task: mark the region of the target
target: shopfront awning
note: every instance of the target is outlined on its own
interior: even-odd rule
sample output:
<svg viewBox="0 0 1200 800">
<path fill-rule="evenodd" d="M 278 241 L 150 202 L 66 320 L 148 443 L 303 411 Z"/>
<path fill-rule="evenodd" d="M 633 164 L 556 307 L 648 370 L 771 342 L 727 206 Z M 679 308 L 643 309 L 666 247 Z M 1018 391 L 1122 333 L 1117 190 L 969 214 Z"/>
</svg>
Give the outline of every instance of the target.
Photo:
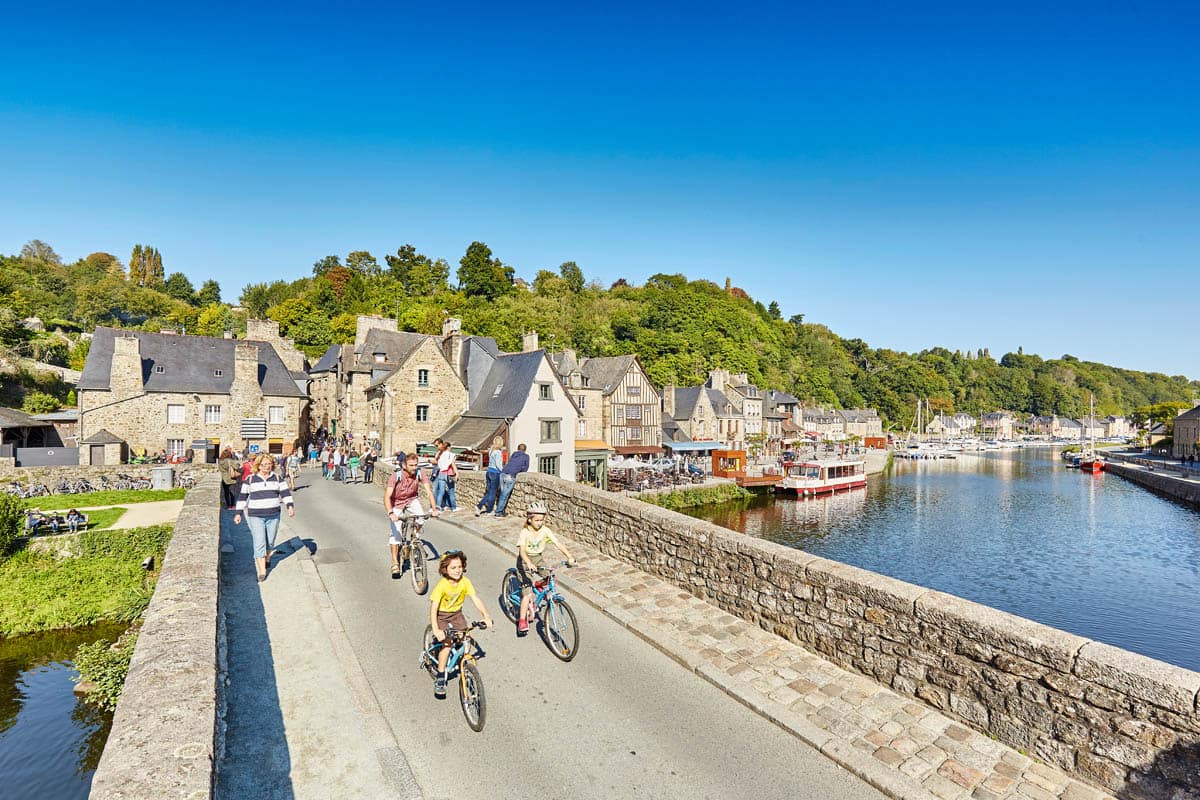
<svg viewBox="0 0 1200 800">
<path fill-rule="evenodd" d="M 664 448 L 661 446 L 617 446 L 614 449 L 617 454 L 624 456 L 647 455 L 662 455 Z"/>
<path fill-rule="evenodd" d="M 694 441 L 690 442 L 671 443 L 664 446 L 674 452 L 680 453 L 685 452 L 705 452 L 725 448 L 725 444 L 720 442 L 706 441 Z"/>
</svg>

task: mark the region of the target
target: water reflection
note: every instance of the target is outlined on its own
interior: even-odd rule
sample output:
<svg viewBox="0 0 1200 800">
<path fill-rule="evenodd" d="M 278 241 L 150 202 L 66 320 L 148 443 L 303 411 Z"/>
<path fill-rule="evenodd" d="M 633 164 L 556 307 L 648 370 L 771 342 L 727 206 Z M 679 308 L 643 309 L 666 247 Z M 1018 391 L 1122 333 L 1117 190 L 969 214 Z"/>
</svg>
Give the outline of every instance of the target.
<svg viewBox="0 0 1200 800">
<path fill-rule="evenodd" d="M 1200 512 L 1158 497 L 1114 475 L 1088 475 L 1064 468 L 1055 451 L 1040 449 L 962 455 L 954 460 L 896 463 L 888 476 L 872 476 L 866 490 L 815 500 L 763 497 L 742 506 L 707 508 L 694 513 L 724 526 L 984 603 L 1054 626 L 1200 671 L 1200 631 L 1195 624 L 1195 598 L 1200 595 Z"/>
<path fill-rule="evenodd" d="M 111 725 L 111 715 L 75 698 L 72 678 L 76 673 L 69 662 L 78 646 L 101 638 L 113 639 L 120 634 L 124 626 L 99 626 L 79 631 L 50 633 L 0 639 L 0 782 L 6 800 L 60 798 L 86 798 Z"/>
</svg>

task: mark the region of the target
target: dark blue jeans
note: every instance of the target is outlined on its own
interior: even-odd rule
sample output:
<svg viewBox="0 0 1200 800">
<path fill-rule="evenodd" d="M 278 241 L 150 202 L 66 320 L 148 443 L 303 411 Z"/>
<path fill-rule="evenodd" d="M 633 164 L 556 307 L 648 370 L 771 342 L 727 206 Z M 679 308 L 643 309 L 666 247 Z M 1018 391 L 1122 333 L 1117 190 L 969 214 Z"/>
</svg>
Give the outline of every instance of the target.
<svg viewBox="0 0 1200 800">
<path fill-rule="evenodd" d="M 501 473 L 500 477 L 499 498 L 496 508 L 495 513 L 500 514 L 506 513 L 507 503 L 515 485 L 516 476 Z"/>
<path fill-rule="evenodd" d="M 486 482 L 485 490 L 483 496 L 477 505 L 478 508 L 485 512 L 492 512 L 498 496 L 500 477 L 500 470 L 488 469 L 485 476 Z"/>
</svg>

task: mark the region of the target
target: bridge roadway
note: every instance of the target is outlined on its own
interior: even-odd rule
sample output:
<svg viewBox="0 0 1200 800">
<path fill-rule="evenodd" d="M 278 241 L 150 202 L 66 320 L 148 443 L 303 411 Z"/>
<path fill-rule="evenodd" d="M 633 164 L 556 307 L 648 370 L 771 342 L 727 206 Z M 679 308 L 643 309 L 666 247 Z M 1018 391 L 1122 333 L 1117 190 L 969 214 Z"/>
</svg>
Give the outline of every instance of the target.
<svg viewBox="0 0 1200 800">
<path fill-rule="evenodd" d="M 582 631 L 580 653 L 572 663 L 557 662 L 534 634 L 520 640 L 497 608 L 498 583 L 511 558 L 498 549 L 442 521 L 430 521 L 425 537 L 437 550 L 464 549 L 470 558 L 468 572 L 500 626 L 478 635 L 487 654 L 479 662 L 487 693 L 487 725 L 480 734 L 469 731 L 452 687 L 447 701 L 433 698 L 431 679 L 415 665 L 429 607 L 406 580 L 391 580 L 379 486 L 336 485 L 306 470 L 296 494 L 297 516 L 283 527 L 311 544 L 278 560 L 266 584 L 255 584 L 247 531 L 223 512 L 223 538 L 236 549 L 223 555 L 222 599 L 227 613 L 229 645 L 228 731 L 216 796 L 223 798 L 419 797 L 534 798 L 814 798 L 879 799 L 882 794 L 651 647 L 580 600 L 573 602 Z"/>
</svg>

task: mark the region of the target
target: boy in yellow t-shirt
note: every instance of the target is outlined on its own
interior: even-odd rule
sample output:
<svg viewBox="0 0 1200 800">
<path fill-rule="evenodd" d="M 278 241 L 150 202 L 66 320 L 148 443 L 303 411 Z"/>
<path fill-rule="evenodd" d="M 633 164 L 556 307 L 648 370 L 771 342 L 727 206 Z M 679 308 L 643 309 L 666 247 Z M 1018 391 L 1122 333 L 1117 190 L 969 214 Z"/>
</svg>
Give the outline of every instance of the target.
<svg viewBox="0 0 1200 800">
<path fill-rule="evenodd" d="M 470 598 L 481 615 L 485 626 L 490 628 L 492 624 L 491 617 L 483 603 L 478 597 L 471 581 L 465 576 L 466 556 L 460 551 L 451 551 L 444 554 L 439 563 L 439 572 L 442 576 L 430 596 L 430 623 L 437 642 L 446 642 L 446 628 L 452 625 L 456 631 L 466 631 L 469 625 L 462 611 L 466 598 Z M 446 667 L 451 647 L 440 647 L 438 654 L 438 670 L 434 691 L 436 697 L 446 697 Z"/>
<path fill-rule="evenodd" d="M 572 557 L 545 522 L 548 511 L 546 504 L 537 500 L 526 511 L 526 523 L 521 532 L 518 541 L 518 555 L 516 565 L 522 591 L 521 611 L 517 625 L 517 636 L 524 636 L 528 633 L 529 622 L 532 615 L 532 599 L 533 574 L 541 571 L 545 565 L 544 557 L 547 546 L 553 544 L 571 566 L 575 563 Z"/>
</svg>

